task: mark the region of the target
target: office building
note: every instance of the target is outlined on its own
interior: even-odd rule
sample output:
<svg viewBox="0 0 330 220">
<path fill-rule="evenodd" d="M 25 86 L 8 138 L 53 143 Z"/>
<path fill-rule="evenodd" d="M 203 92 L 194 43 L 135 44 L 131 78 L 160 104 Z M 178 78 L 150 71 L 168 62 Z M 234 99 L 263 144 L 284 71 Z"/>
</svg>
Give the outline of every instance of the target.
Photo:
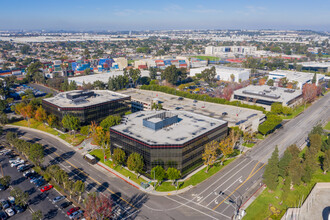
<svg viewBox="0 0 330 220">
<path fill-rule="evenodd" d="M 53 97 L 44 99 L 42 101 L 42 105 L 48 114 L 53 114 L 61 121 L 65 115 L 69 114 L 75 116 L 79 118 L 82 125 L 86 125 L 91 123 L 92 121 L 99 122 L 105 118 L 110 115 L 121 115 L 128 111 L 131 109 L 130 102 L 130 96 L 125 95 L 117 93 L 107 90 L 93 90 L 89 91 L 76 90 L 72 91 L 60 93 Z"/>
<path fill-rule="evenodd" d="M 143 156 L 145 167 L 145 171 L 150 171 L 156 165 L 164 166 L 166 170 L 169 167 L 175 167 L 183 173 L 195 165 L 202 163 L 202 155 L 204 151 L 204 146 L 212 140 L 219 140 L 226 136 L 228 127 L 227 122 L 224 121 L 185 111 L 141 111 L 125 116 L 121 124 L 110 128 L 110 132 L 111 144 L 113 148 L 120 148 L 124 150 L 127 155 L 136 152 Z"/>
<path fill-rule="evenodd" d="M 279 87 L 263 85 L 259 86 L 250 85 L 246 87 L 236 90 L 233 95 L 233 100 L 239 100 L 243 102 L 251 103 L 255 103 L 257 105 L 263 106 L 266 110 L 270 110 L 273 103 L 281 103 L 283 106 L 294 107 L 298 105 L 302 102 L 302 90 L 297 90 Z"/>
</svg>

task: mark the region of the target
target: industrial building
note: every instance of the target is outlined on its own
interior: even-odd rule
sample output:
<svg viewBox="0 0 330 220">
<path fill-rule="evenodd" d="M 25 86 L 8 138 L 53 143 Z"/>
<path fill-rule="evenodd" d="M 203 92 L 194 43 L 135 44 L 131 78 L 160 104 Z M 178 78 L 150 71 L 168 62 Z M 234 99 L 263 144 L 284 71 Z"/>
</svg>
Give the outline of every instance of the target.
<svg viewBox="0 0 330 220">
<path fill-rule="evenodd" d="M 277 70 L 269 72 L 269 76 L 268 79 L 278 80 L 282 78 L 286 78 L 288 81 L 293 82 L 297 82 L 297 88 L 302 89 L 304 84 L 307 83 L 311 83 L 315 73 L 303 72 L 294 71 L 282 70 Z M 324 75 L 322 74 L 316 74 L 316 84 L 323 81 L 324 79 Z"/>
<path fill-rule="evenodd" d="M 250 86 L 236 90 L 233 95 L 232 99 L 241 101 L 249 103 L 254 103 L 257 105 L 263 106 L 266 110 L 270 110 L 273 103 L 281 103 L 283 106 L 294 107 L 302 103 L 302 90 L 297 90 L 279 87 L 263 85 L 259 86 L 249 85 Z"/>
<path fill-rule="evenodd" d="M 110 71 L 110 72 L 94 74 L 90 75 L 74 77 L 68 78 L 68 82 L 74 81 L 77 85 L 77 86 L 81 86 L 85 83 L 86 84 L 90 83 L 92 84 L 96 81 L 100 81 L 106 84 L 108 83 L 110 77 L 116 77 L 114 76 L 124 75 L 124 71 Z M 146 76 L 150 77 L 149 76 L 149 71 L 145 71 L 141 70 L 141 77 Z"/>
<path fill-rule="evenodd" d="M 72 91 L 60 93 L 53 97 L 44 99 L 42 101 L 42 105 L 48 114 L 53 114 L 61 121 L 64 116 L 68 114 L 75 116 L 79 118 L 82 125 L 86 125 L 91 123 L 92 121 L 99 122 L 105 118 L 110 115 L 121 115 L 128 111 L 130 111 L 131 107 L 130 103 L 131 101 L 129 96 L 107 90 L 93 90 L 89 91 L 77 90 Z"/>
<path fill-rule="evenodd" d="M 302 70 L 312 71 L 323 72 L 325 73 L 330 72 L 330 62 L 303 62 L 301 63 L 297 63 L 297 65 L 301 65 L 302 66 Z M 290 64 L 290 67 L 294 66 L 292 65 L 294 64 Z"/>
<path fill-rule="evenodd" d="M 235 57 L 235 55 L 242 55 L 240 56 L 252 55 L 257 51 L 257 47 L 253 46 L 221 46 L 219 47 L 209 46 L 205 48 L 205 55 L 219 56 L 224 57 Z"/>
<path fill-rule="evenodd" d="M 132 112 L 141 111 L 150 111 L 153 103 L 159 103 L 162 105 L 162 109 L 170 111 L 176 110 L 180 109 L 181 110 L 187 111 L 213 118 L 222 120 L 227 121 L 229 127 L 239 127 L 241 130 L 249 132 L 254 132 L 258 130 L 258 125 L 265 120 L 265 115 L 260 111 L 228 105 L 219 104 L 206 102 L 185 98 L 182 99 L 177 96 L 155 91 L 142 90 L 136 89 L 128 89 L 119 92 L 121 93 L 130 96 L 131 100 Z"/>
<path fill-rule="evenodd" d="M 216 77 L 214 77 L 218 80 L 227 81 L 241 82 L 249 79 L 251 73 L 251 69 L 236 68 L 221 66 L 215 66 L 216 70 Z M 210 66 L 206 67 L 199 68 L 191 69 L 190 70 L 190 76 L 194 76 L 197 74 L 199 74 L 206 69 L 210 69 L 212 67 Z"/>
<path fill-rule="evenodd" d="M 204 151 L 204 146 L 212 140 L 220 140 L 226 136 L 228 127 L 225 121 L 208 117 L 201 115 L 185 111 L 141 111 L 125 116 L 121 124 L 110 128 L 110 136 L 112 148 L 122 148 L 128 155 L 134 152 L 138 153 L 143 156 L 145 167 L 145 171 L 149 171 L 155 166 L 160 165 L 166 168 L 170 167 L 174 167 L 182 172 L 186 171 L 194 165 L 202 163 L 202 155 Z"/>
</svg>

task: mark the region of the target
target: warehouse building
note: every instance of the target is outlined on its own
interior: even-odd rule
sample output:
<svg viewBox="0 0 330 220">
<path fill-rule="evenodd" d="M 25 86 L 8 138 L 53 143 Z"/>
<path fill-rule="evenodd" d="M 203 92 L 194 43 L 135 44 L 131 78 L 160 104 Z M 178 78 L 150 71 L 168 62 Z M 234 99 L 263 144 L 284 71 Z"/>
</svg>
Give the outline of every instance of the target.
<svg viewBox="0 0 330 220">
<path fill-rule="evenodd" d="M 221 46 L 219 47 L 209 46 L 205 48 L 205 55 L 219 56 L 224 57 L 234 57 L 235 55 L 239 55 L 243 56 L 248 55 L 255 55 L 253 54 L 257 51 L 257 47 L 253 46 Z"/>
<path fill-rule="evenodd" d="M 283 106 L 294 107 L 302 103 L 302 90 L 297 90 L 279 87 L 263 85 L 261 86 L 248 85 L 247 87 L 236 90 L 233 95 L 233 100 L 239 100 L 243 102 L 251 103 L 255 103 L 257 105 L 263 106 L 266 110 L 270 111 L 272 103 L 281 103 Z"/>
<path fill-rule="evenodd" d="M 128 111 L 131 109 L 130 102 L 130 96 L 125 95 L 117 93 L 107 90 L 93 90 L 89 91 L 77 90 L 72 91 L 60 93 L 53 97 L 44 99 L 42 101 L 42 105 L 48 114 L 53 114 L 61 121 L 65 115 L 69 114 L 75 116 L 79 118 L 82 125 L 86 125 L 91 123 L 92 121 L 99 122 L 105 118 L 110 115 L 121 115 Z"/>
<path fill-rule="evenodd" d="M 214 77 L 218 80 L 227 81 L 233 81 L 238 83 L 249 79 L 251 73 L 251 69 L 236 68 L 221 66 L 215 66 L 216 70 L 216 77 Z M 196 74 L 200 74 L 203 70 L 212 68 L 209 65 L 208 67 L 204 67 L 200 68 L 190 69 L 190 76 L 195 76 Z"/>
<path fill-rule="evenodd" d="M 202 156 L 205 144 L 213 140 L 220 140 L 226 136 L 228 127 L 227 122 L 193 113 L 185 111 L 141 111 L 125 116 L 121 124 L 110 128 L 110 134 L 112 149 L 117 148 L 123 149 L 127 155 L 136 152 L 143 156 L 145 167 L 145 171 L 150 171 L 156 165 L 164 166 L 166 170 L 169 167 L 174 167 L 182 172 L 186 171 L 194 165 L 202 163 Z"/>
<path fill-rule="evenodd" d="M 312 71 L 321 72 L 327 73 L 330 72 L 330 62 L 303 62 L 301 63 L 296 63 L 296 65 L 300 65 L 302 66 L 302 70 Z M 293 68 L 294 64 L 290 64 L 290 68 Z"/>
</svg>

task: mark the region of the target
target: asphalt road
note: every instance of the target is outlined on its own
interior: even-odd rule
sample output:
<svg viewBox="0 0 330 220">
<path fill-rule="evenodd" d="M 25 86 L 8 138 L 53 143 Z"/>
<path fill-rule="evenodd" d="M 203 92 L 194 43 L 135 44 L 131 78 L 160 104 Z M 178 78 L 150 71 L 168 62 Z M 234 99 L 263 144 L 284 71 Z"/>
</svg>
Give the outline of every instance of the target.
<svg viewBox="0 0 330 220">
<path fill-rule="evenodd" d="M 97 191 L 101 193 L 116 195 L 116 205 L 115 207 L 121 215 L 117 219 L 187 219 L 191 220 L 196 219 L 231 219 L 238 207 L 245 203 L 248 198 L 260 187 L 264 166 L 277 144 L 281 155 L 290 144 L 297 143 L 298 147 L 305 142 L 307 135 L 314 125 L 323 120 L 327 120 L 330 116 L 329 106 L 330 94 L 328 94 L 310 107 L 302 114 L 287 123 L 280 129 L 260 143 L 244 155 L 240 157 L 213 176 L 207 180 L 185 193 L 178 195 L 159 196 L 149 195 L 142 192 L 118 178 L 110 174 L 106 175 L 94 166 L 87 164 L 82 158 L 80 154 L 50 136 L 41 134 L 23 129 L 16 130 L 20 136 L 46 145 L 47 149 L 46 163 L 57 163 L 70 174 L 73 178 L 85 180 L 87 186 L 87 191 Z"/>
<path fill-rule="evenodd" d="M 68 207 L 64 210 L 60 209 L 57 204 L 53 204 L 51 200 L 60 195 L 54 188 L 44 193 L 40 192 L 40 188 L 37 187 L 22 175 L 24 174 L 20 172 L 15 168 L 10 167 L 9 160 L 7 156 L 0 156 L 0 159 L 3 170 L 4 175 L 8 175 L 11 176 L 11 183 L 9 188 L 4 191 L 1 191 L 0 194 L 1 199 L 7 199 L 10 194 L 11 187 L 17 187 L 24 191 L 29 193 L 29 205 L 30 209 L 34 211 L 41 210 L 44 216 L 44 219 L 52 219 L 56 220 L 65 219 L 69 219 L 65 212 L 73 206 Z M 15 220 L 27 220 L 32 219 L 31 211 L 28 209 L 23 212 L 24 213 L 19 213 L 10 218 Z M 60 205 L 63 202 L 59 202 Z"/>
</svg>

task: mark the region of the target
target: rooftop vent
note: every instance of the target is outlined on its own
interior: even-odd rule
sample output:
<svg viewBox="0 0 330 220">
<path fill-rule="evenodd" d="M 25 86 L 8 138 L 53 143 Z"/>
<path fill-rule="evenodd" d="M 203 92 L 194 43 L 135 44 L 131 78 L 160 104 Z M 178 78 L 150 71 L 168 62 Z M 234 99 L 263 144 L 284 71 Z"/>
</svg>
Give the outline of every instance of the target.
<svg viewBox="0 0 330 220">
<path fill-rule="evenodd" d="M 72 100 L 72 101 L 79 98 L 84 99 L 91 97 L 95 95 L 94 92 L 95 91 L 73 91 L 75 92 L 70 92 L 66 94 L 66 98 Z"/>
<path fill-rule="evenodd" d="M 294 93 L 296 91 L 293 89 L 285 89 L 284 92 L 289 93 Z"/>
</svg>

